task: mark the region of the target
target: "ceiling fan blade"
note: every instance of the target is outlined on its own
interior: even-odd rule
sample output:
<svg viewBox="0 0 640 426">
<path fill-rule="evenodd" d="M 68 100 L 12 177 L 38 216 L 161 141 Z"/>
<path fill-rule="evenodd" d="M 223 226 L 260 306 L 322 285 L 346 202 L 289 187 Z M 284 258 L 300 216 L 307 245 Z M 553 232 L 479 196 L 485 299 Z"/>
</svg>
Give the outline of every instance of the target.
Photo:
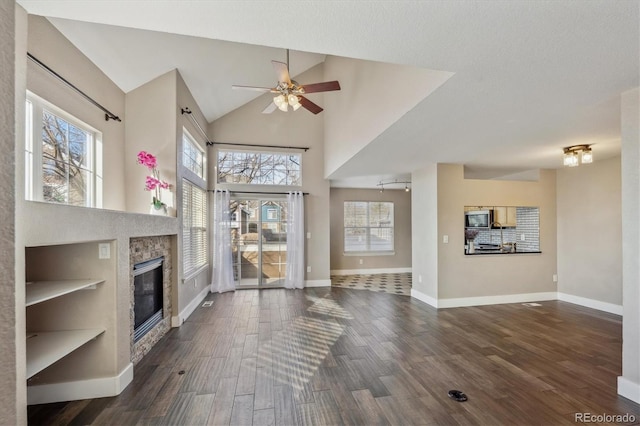
<svg viewBox="0 0 640 426">
<path fill-rule="evenodd" d="M 304 88 L 304 93 L 312 93 L 341 90 L 340 85 L 338 81 L 330 81 L 326 82 L 304 85 L 302 85 L 303 90 Z"/>
<path fill-rule="evenodd" d="M 286 83 L 291 85 L 291 81 L 288 69 L 287 64 L 278 61 L 272 60 L 272 64 L 275 71 L 278 77 L 278 81 Z"/>
<path fill-rule="evenodd" d="M 252 86 L 248 86 L 232 85 L 233 90 L 234 89 L 240 89 L 256 91 L 265 92 L 270 92 L 275 93 L 278 91 L 273 88 L 262 87 Z"/>
<path fill-rule="evenodd" d="M 274 112 L 277 108 L 276 104 L 274 102 L 270 102 L 268 106 L 261 112 L 264 114 L 269 114 Z"/>
<path fill-rule="evenodd" d="M 323 108 L 309 100 L 303 96 L 298 96 L 300 104 L 303 107 L 314 114 L 317 114 L 323 111 Z"/>
</svg>

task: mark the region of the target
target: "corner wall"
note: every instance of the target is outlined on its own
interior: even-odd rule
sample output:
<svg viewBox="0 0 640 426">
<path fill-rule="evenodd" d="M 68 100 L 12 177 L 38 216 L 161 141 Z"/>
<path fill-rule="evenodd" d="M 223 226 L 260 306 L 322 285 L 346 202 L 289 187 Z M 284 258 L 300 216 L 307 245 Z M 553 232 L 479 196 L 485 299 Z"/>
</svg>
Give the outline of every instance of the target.
<svg viewBox="0 0 640 426">
<path fill-rule="evenodd" d="M 640 404 L 640 260 L 640 101 L 640 89 L 635 89 L 622 94 L 621 112 L 622 154 L 622 265 L 623 293 L 623 324 L 622 375 L 618 379 L 618 393 Z"/>
<path fill-rule="evenodd" d="M 620 156 L 605 160 L 597 160 L 591 164 L 573 168 L 557 169 L 558 270 L 558 285 L 559 299 L 571 301 L 622 315 L 622 264 L 621 161 Z"/>
<path fill-rule="evenodd" d="M 330 248 L 331 258 L 331 274 L 338 274 L 342 271 L 364 271 L 356 273 L 366 273 L 370 269 L 391 271 L 411 268 L 411 194 L 402 190 L 386 190 L 382 193 L 376 189 L 350 189 L 332 188 L 330 192 L 331 236 L 331 244 Z M 344 201 L 357 201 L 394 202 L 394 254 L 381 256 L 361 255 L 344 255 Z"/>
</svg>

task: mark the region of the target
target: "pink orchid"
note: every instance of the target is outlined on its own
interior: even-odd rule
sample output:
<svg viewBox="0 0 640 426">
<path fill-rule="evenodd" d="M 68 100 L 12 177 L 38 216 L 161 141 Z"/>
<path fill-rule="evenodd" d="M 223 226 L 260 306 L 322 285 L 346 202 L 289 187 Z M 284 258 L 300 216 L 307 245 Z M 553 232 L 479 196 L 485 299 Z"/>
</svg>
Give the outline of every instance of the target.
<svg viewBox="0 0 640 426">
<path fill-rule="evenodd" d="M 137 156 L 137 163 L 143 165 L 151 170 L 152 176 L 146 176 L 145 183 L 145 191 L 155 191 L 152 203 L 159 209 L 163 204 L 160 198 L 161 194 L 159 189 L 169 189 L 170 185 L 168 182 L 160 180 L 159 173 L 157 166 L 157 160 L 155 156 L 145 151 L 140 151 Z"/>
<path fill-rule="evenodd" d="M 140 151 L 138 154 L 137 159 L 138 157 L 138 163 L 143 165 L 152 170 L 156 167 L 157 163 L 156 157 L 149 153 L 145 151 Z"/>
</svg>

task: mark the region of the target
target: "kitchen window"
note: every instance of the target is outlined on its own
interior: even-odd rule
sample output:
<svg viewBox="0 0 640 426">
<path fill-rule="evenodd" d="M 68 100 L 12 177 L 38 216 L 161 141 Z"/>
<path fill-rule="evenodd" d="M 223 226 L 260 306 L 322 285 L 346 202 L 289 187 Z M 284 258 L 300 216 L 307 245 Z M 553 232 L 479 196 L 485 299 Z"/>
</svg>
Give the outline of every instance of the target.
<svg viewBox="0 0 640 426">
<path fill-rule="evenodd" d="M 345 201 L 344 204 L 344 254 L 360 254 L 364 253 L 379 254 L 393 254 L 394 246 L 394 202 Z"/>
<path fill-rule="evenodd" d="M 101 133 L 95 129 L 59 108 L 27 91 L 26 112 L 25 165 L 25 195 L 27 200 L 40 201 L 87 207 L 102 207 L 102 164 L 100 159 L 102 154 Z"/>
</svg>

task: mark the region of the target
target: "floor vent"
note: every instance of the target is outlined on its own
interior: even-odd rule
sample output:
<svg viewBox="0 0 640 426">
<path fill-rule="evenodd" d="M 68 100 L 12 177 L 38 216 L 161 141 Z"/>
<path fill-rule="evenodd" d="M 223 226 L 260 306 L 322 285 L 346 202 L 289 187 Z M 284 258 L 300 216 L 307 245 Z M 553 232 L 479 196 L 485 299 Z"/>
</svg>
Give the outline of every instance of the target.
<svg viewBox="0 0 640 426">
<path fill-rule="evenodd" d="M 538 307 L 543 306 L 539 303 L 529 302 L 531 303 L 522 303 L 522 305 L 529 307 Z"/>
<path fill-rule="evenodd" d="M 203 307 L 211 307 L 213 305 L 213 301 L 205 301 L 202 306 Z"/>
</svg>

